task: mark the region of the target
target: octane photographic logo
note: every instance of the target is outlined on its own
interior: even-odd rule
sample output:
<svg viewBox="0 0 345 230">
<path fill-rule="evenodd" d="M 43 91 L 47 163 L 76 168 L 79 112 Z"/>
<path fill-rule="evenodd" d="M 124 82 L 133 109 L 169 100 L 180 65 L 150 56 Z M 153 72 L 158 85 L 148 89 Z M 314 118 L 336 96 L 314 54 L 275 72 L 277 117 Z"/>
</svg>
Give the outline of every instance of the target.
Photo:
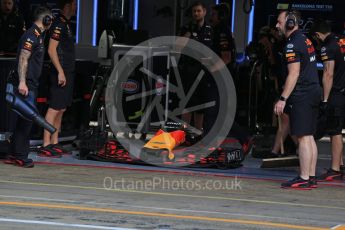
<svg viewBox="0 0 345 230">
<path fill-rule="evenodd" d="M 206 73 L 214 79 L 218 89 L 207 89 L 210 90 L 218 90 L 219 99 L 218 114 L 210 131 L 200 140 L 192 146 L 186 147 L 184 153 L 196 153 L 196 158 L 204 156 L 214 151 L 227 136 L 231 128 L 235 116 L 236 108 L 236 90 L 230 73 L 223 62 L 212 50 L 200 43 L 194 40 L 180 37 L 167 36 L 150 39 L 134 47 L 125 54 L 115 66 L 109 79 L 106 91 L 106 111 L 109 124 L 114 134 L 121 133 L 133 133 L 133 125 L 128 122 L 125 117 L 125 107 L 123 103 L 136 99 L 139 99 L 145 103 L 144 109 L 140 110 L 139 122 L 136 124 L 135 133 L 141 133 L 149 126 L 150 118 L 153 112 L 157 114 L 161 125 L 167 120 L 179 123 L 184 123 L 181 118 L 181 114 L 196 112 L 203 110 L 212 108 L 216 103 L 215 99 L 196 106 L 189 107 L 187 106 L 201 80 L 206 77 Z M 169 78 L 165 78 L 152 72 L 143 63 L 153 58 L 150 52 L 138 58 L 138 54 L 142 54 L 145 47 L 165 47 L 170 51 L 169 59 L 170 72 L 173 73 L 175 80 L 173 81 Z M 150 140 L 146 140 L 131 138 L 118 138 L 117 140 L 126 148 L 133 157 L 140 159 L 150 164 L 161 165 L 165 165 L 160 158 L 160 150 L 154 151 L 148 155 L 142 148 Z M 183 56 L 199 61 L 203 67 L 194 79 L 196 79 L 186 93 L 182 82 L 182 78 L 187 77 L 180 73 L 179 62 L 181 55 L 176 55 L 176 51 L 182 42 L 185 44 L 180 51 Z M 123 90 L 123 83 L 128 81 L 135 71 L 139 72 L 143 78 L 143 82 L 156 82 L 149 89 L 143 87 L 136 93 L 132 95 L 126 94 Z M 161 101 L 171 102 L 167 94 L 175 93 L 179 101 L 177 108 L 169 110 L 165 109 L 165 104 Z M 223 64 L 223 68 L 219 68 L 219 70 L 211 72 L 211 68 L 220 63 Z M 187 129 L 195 133 L 202 133 L 197 128 L 190 126 Z M 184 166 L 191 164 L 187 162 L 173 165 Z M 176 160 L 171 158 L 169 154 L 167 160 Z"/>
</svg>

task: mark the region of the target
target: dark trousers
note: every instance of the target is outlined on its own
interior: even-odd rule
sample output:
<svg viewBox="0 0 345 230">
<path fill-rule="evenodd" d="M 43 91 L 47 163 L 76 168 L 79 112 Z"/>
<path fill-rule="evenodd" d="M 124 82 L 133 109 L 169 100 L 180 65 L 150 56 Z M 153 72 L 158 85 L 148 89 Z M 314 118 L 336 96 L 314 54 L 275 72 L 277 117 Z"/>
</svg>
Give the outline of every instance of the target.
<svg viewBox="0 0 345 230">
<path fill-rule="evenodd" d="M 29 157 L 28 156 L 30 149 L 30 135 L 33 122 L 25 119 L 16 113 L 12 111 L 11 113 L 10 124 L 10 132 L 12 132 L 13 133 L 11 143 L 11 152 L 14 156 L 15 158 L 25 160 Z M 21 96 L 23 100 L 27 101 L 29 103 L 34 106 L 35 106 L 35 104 L 36 96 L 34 91 L 29 91 L 29 93 L 27 97 Z"/>
</svg>

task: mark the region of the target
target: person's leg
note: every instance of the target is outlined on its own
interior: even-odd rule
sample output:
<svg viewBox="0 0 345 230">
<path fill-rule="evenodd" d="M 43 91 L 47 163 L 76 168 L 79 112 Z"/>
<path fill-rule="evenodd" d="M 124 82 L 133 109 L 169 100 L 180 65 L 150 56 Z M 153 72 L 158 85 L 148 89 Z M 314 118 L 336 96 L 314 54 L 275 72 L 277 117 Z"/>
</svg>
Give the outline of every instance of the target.
<svg viewBox="0 0 345 230">
<path fill-rule="evenodd" d="M 342 138 L 341 129 L 342 125 L 333 130 L 334 131 L 330 133 L 331 139 L 331 150 L 332 154 L 331 165 L 329 169 L 324 173 L 318 176 L 317 179 L 320 181 L 325 181 L 342 180 L 342 171 L 341 167 L 343 151 L 343 142 Z"/>
<path fill-rule="evenodd" d="M 19 117 L 17 122 L 17 126 L 15 132 L 13 136 L 13 144 L 14 148 L 13 149 L 16 160 L 17 159 L 25 160 L 28 159 L 28 155 L 30 150 L 30 135 L 32 126 L 32 122 Z"/>
<path fill-rule="evenodd" d="M 340 171 L 343 175 L 344 179 L 345 179 L 345 168 L 343 160 L 343 156 L 342 154 L 341 160 Z"/>
<path fill-rule="evenodd" d="M 208 93 L 202 96 L 205 97 L 205 103 L 213 103 L 215 104 L 211 106 L 205 109 L 204 108 L 203 127 L 203 131 L 206 136 L 214 126 L 218 116 L 219 112 L 219 103 L 220 103 L 218 90 L 216 85 L 213 79 L 210 80 L 212 80 L 210 85 L 208 89 L 203 91 L 207 92 Z"/>
<path fill-rule="evenodd" d="M 16 130 L 18 119 L 20 119 L 20 116 L 15 112 L 11 110 L 10 112 L 9 123 L 9 132 L 12 133 L 10 144 L 10 147 L 8 155 L 10 156 L 14 156 L 15 146 L 14 142 Z"/>
<path fill-rule="evenodd" d="M 203 130 L 204 114 L 200 113 L 194 113 L 194 124 L 195 128 L 197 128 L 199 130 Z"/>
<path fill-rule="evenodd" d="M 194 82 L 192 76 L 194 76 L 194 73 L 190 71 L 190 69 L 184 63 L 183 67 L 179 66 L 179 71 L 181 75 L 181 81 L 185 95 L 186 97 L 187 95 L 189 90 Z M 185 112 L 187 113 L 183 113 L 181 117 L 184 122 L 188 125 L 191 125 L 192 115 L 193 115 L 192 112 Z M 194 97 L 193 99 L 194 93 L 193 95 L 186 104 L 184 108 L 182 109 L 186 109 L 193 106 L 194 104 Z M 183 106 L 181 100 L 179 106 Z"/>
<path fill-rule="evenodd" d="M 314 128 L 311 136 L 310 137 L 311 144 L 312 150 L 312 155 L 311 166 L 309 176 L 311 177 L 310 180 L 312 187 L 316 187 L 316 169 L 318 157 L 318 148 L 315 139 L 314 135 L 316 134 L 317 130 L 318 118 L 319 110 L 319 106 L 320 98 L 318 93 L 316 93 L 315 98 L 315 103 L 313 107 L 312 105 L 313 114 L 313 118 L 312 116 L 313 122 L 313 126 Z"/>
<path fill-rule="evenodd" d="M 314 178 L 315 177 L 318 152 L 314 137 L 316 130 L 318 109 L 321 96 L 321 89 L 317 88 L 308 94 L 308 97 L 306 97 L 304 102 L 295 106 L 294 110 L 296 114 L 294 127 L 291 128 L 292 133 L 300 134 L 301 135 L 296 135 L 298 139 L 298 150 L 300 162 L 300 168 L 301 172 L 300 177 L 304 179 L 309 179 L 310 176 Z"/>
<path fill-rule="evenodd" d="M 318 151 L 317 146 L 315 140 L 313 136 L 310 136 L 310 140 L 312 149 L 312 156 L 310 169 L 309 176 L 314 177 L 315 177 L 316 173 L 316 167 L 317 163 Z"/>
<path fill-rule="evenodd" d="M 17 160 L 27 161 L 28 160 L 28 156 L 30 149 L 30 135 L 33 122 L 25 119 L 19 116 L 18 115 L 16 125 L 14 130 L 12 142 L 14 155 Z M 29 91 L 29 95 L 26 97 L 21 98 L 33 106 L 35 106 L 35 94 L 31 91 Z"/>
<path fill-rule="evenodd" d="M 295 135 L 298 140 L 298 147 L 300 167 L 300 175 L 297 177 L 289 181 L 282 184 L 282 188 L 307 189 L 307 190 L 318 187 L 314 177 L 315 173 L 317 153 L 317 148 L 313 136 L 316 130 L 316 117 L 319 100 L 321 91 L 317 88 L 314 92 L 310 92 L 304 100 L 290 105 L 291 109 L 290 114 L 290 123 L 291 135 Z"/>
<path fill-rule="evenodd" d="M 342 170 L 340 170 L 340 166 L 343 165 L 343 148 L 342 129 L 344 124 L 345 108 L 345 98 L 343 94 L 337 93 L 331 93 L 329 103 L 329 110 L 330 116 L 326 118 L 328 118 L 328 122 L 330 130 L 331 142 L 331 148 L 332 158 L 330 171 L 338 172 Z"/>
<path fill-rule="evenodd" d="M 332 158 L 332 163 L 330 168 L 324 173 L 318 176 L 317 179 L 320 181 L 325 181 L 342 180 L 342 173 L 341 162 L 343 151 L 342 135 L 333 135 L 335 136 L 331 136 L 331 140 Z"/>
<path fill-rule="evenodd" d="M 336 136 L 331 136 L 332 155 L 332 164 L 331 168 L 335 171 L 339 171 L 340 170 L 340 166 L 342 162 L 343 148 L 343 144 L 342 135 L 334 135 Z"/>
<path fill-rule="evenodd" d="M 285 140 L 290 131 L 290 126 L 289 117 L 287 114 L 283 113 L 281 116 L 281 128 L 277 131 L 274 144 L 272 149 L 272 153 L 278 154 L 280 152 L 281 148 L 281 140 Z"/>
<path fill-rule="evenodd" d="M 311 178 L 309 177 L 311 165 L 312 157 L 312 151 L 311 147 L 310 138 L 307 136 L 297 136 L 298 142 L 299 159 L 300 165 L 300 172 L 299 176 L 296 177 L 281 184 L 281 188 L 285 188 L 299 189 L 308 190 L 316 187 L 311 185 L 310 180 Z M 295 134 L 296 128 L 296 127 L 291 126 L 292 135 L 293 134 Z"/>
<path fill-rule="evenodd" d="M 299 149 L 300 172 L 300 177 L 305 180 L 308 180 L 309 178 L 311 162 L 312 162 L 313 156 L 312 152 L 313 150 L 310 136 L 299 136 L 298 139 L 299 145 L 298 149 Z"/>
<path fill-rule="evenodd" d="M 64 109 L 62 110 L 60 110 L 57 115 L 54 125 L 54 127 L 58 130 L 52 135 L 51 140 L 51 144 L 58 144 L 59 141 L 58 140 L 59 132 L 61 131 L 61 127 L 63 115 L 66 110 Z"/>
<path fill-rule="evenodd" d="M 45 118 L 48 123 L 53 124 L 54 127 L 57 128 L 56 126 L 58 116 L 59 112 L 60 111 L 50 108 L 49 108 L 46 114 Z M 43 145 L 44 147 L 49 145 L 52 144 L 52 140 L 54 135 L 58 135 L 57 134 L 59 130 L 57 129 L 57 130 L 53 135 L 51 134 L 46 130 L 44 130 Z"/>
<path fill-rule="evenodd" d="M 186 124 L 190 125 L 192 116 L 192 113 L 185 113 L 183 114 L 182 115 L 182 119 Z"/>
<path fill-rule="evenodd" d="M 57 120 L 59 119 L 59 115 L 60 111 L 52 108 L 49 108 L 46 114 L 46 115 L 45 119 L 56 128 L 56 132 L 52 134 L 50 133 L 46 130 L 44 130 L 43 141 L 43 145 L 39 150 L 38 155 L 42 157 L 49 157 L 60 158 L 61 156 L 61 152 L 56 150 L 53 148 L 54 140 L 58 138 L 58 135 L 59 129 L 57 125 Z"/>
</svg>

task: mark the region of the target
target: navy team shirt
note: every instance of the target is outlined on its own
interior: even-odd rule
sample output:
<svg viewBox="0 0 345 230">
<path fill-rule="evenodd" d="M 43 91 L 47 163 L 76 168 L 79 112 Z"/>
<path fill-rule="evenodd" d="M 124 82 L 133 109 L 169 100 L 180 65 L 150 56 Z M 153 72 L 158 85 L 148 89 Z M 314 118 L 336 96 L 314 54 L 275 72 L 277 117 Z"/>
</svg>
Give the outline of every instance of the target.
<svg viewBox="0 0 345 230">
<path fill-rule="evenodd" d="M 44 58 L 44 36 L 39 28 L 36 24 L 32 24 L 34 25 L 24 33 L 20 39 L 17 51 L 16 72 L 16 84 L 20 83 L 19 82 L 18 68 L 19 62 L 19 57 L 22 49 L 31 52 L 31 55 L 28 61 L 27 74 L 26 79 L 26 83 L 29 89 L 34 91 L 38 89 L 40 75 L 41 75 Z"/>
<path fill-rule="evenodd" d="M 180 34 L 182 36 L 183 36 L 188 32 L 192 33 L 190 38 L 195 40 L 201 43 L 210 48 L 212 48 L 213 44 L 212 42 L 213 40 L 213 31 L 212 27 L 205 22 L 204 22 L 203 26 L 199 28 L 197 24 L 191 23 L 182 27 Z"/>
<path fill-rule="evenodd" d="M 285 61 L 287 65 L 290 64 L 300 62 L 300 73 L 296 85 L 289 98 L 290 101 L 301 100 L 311 91 L 315 89 L 320 87 L 318 74 L 317 67 L 316 56 L 314 47 L 312 43 L 300 30 L 296 30 L 288 37 L 285 49 Z"/>
<path fill-rule="evenodd" d="M 323 62 L 330 61 L 335 61 L 335 66 L 333 78 L 333 85 L 332 89 L 334 90 L 338 90 L 339 91 L 345 88 L 345 40 L 344 38 L 340 38 L 333 34 L 329 34 L 325 40 L 321 49 L 321 58 Z"/>
<path fill-rule="evenodd" d="M 72 32 L 70 21 L 65 17 L 61 13 L 54 18 L 54 21 L 50 29 L 50 38 L 59 42 L 57 49 L 57 51 L 60 63 L 61 64 L 63 69 L 68 72 L 73 72 L 75 69 L 75 55 L 74 38 Z"/>
<path fill-rule="evenodd" d="M 200 27 L 196 24 L 192 22 L 182 27 L 180 32 L 180 36 L 184 36 L 188 31 L 191 34 L 190 39 L 192 39 L 201 43 L 207 47 L 211 49 L 213 48 L 213 31 L 212 27 L 205 22 L 204 22 L 203 26 Z M 197 60 L 191 57 L 186 55 L 182 55 L 180 62 L 182 68 L 186 68 L 188 69 L 193 68 L 196 70 L 201 69 L 202 67 L 200 60 Z M 197 57 L 201 54 L 193 50 L 187 50 L 191 53 L 196 52 L 193 54 Z M 197 50 L 201 52 L 202 52 L 202 48 L 201 47 Z"/>
</svg>

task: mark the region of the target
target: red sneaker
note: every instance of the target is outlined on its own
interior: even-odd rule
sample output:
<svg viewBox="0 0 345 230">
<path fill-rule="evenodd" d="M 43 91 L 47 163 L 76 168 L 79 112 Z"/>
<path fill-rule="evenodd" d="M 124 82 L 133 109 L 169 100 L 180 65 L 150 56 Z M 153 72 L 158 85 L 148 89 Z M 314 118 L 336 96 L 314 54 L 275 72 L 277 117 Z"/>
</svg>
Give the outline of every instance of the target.
<svg viewBox="0 0 345 230">
<path fill-rule="evenodd" d="M 59 152 L 52 148 L 54 146 L 52 145 L 47 145 L 49 146 L 41 147 L 38 152 L 38 156 L 43 157 L 60 158 L 62 157 L 61 152 Z"/>
</svg>

